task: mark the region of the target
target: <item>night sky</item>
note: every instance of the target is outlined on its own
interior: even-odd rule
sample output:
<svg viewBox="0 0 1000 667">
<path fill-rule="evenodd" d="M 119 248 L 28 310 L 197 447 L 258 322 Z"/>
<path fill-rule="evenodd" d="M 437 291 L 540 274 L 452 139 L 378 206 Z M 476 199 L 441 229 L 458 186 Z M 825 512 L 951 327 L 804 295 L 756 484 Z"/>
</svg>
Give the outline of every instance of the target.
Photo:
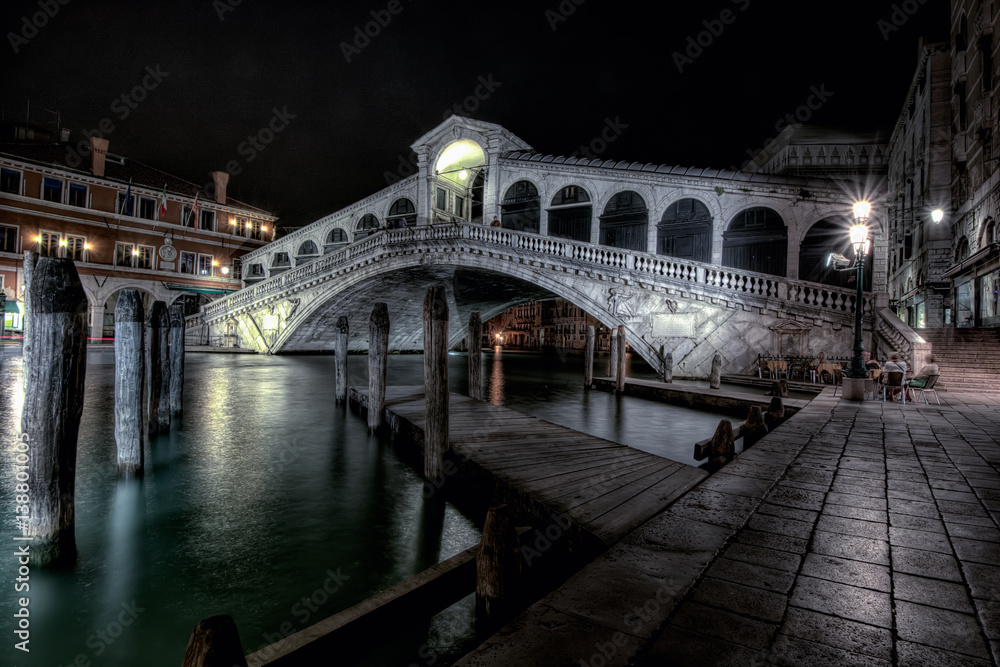
<svg viewBox="0 0 1000 667">
<path fill-rule="evenodd" d="M 453 111 L 502 125 L 541 152 L 566 155 L 602 147 L 594 138 L 614 135 L 599 157 L 699 167 L 737 168 L 776 134 L 776 123 L 811 101 L 806 123 L 890 132 L 914 72 L 919 36 L 948 39 L 949 6 L 942 0 L 892 2 L 857 0 L 824 3 L 723 0 L 694 3 L 626 3 L 603 0 L 453 3 L 421 1 L 321 2 L 234 0 L 157 2 L 64 0 L 13 0 L 2 7 L 3 47 L 2 111 L 6 120 L 24 120 L 29 103 L 31 121 L 55 124 L 55 110 L 76 141 L 104 126 L 111 150 L 200 184 L 210 181 L 209 171 L 235 166 L 229 195 L 277 213 L 285 227 L 299 227 L 379 190 L 410 156 L 409 145 Z"/>
</svg>

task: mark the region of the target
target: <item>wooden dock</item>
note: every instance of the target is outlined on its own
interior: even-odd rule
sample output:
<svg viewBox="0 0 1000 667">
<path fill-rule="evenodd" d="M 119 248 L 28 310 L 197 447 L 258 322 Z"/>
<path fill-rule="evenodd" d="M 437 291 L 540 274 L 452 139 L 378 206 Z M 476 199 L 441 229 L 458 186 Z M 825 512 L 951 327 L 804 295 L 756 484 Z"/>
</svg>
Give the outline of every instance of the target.
<svg viewBox="0 0 1000 667">
<path fill-rule="evenodd" d="M 451 393 L 449 413 L 449 439 L 452 456 L 473 463 L 498 480 L 608 545 L 615 543 L 625 534 L 661 511 L 709 475 L 703 470 L 583 433 L 508 409 Z M 386 398 L 386 422 L 394 430 L 422 445 L 424 409 L 423 386 L 387 387 Z M 367 405 L 366 389 L 351 387 L 351 404 L 363 408 Z"/>
</svg>

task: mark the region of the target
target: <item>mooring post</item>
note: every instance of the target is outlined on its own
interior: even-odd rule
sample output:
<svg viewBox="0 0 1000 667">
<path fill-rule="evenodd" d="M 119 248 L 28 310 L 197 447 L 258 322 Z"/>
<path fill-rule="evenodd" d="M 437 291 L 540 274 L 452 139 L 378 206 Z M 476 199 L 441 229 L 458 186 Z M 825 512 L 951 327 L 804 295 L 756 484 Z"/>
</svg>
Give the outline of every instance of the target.
<svg viewBox="0 0 1000 667">
<path fill-rule="evenodd" d="M 145 316 L 141 293 L 134 289 L 123 289 L 119 293 L 115 310 L 115 434 L 117 449 L 118 473 L 125 476 L 142 475 L 144 470 L 145 412 Z"/>
<path fill-rule="evenodd" d="M 769 430 L 773 430 L 784 418 L 784 410 L 783 401 L 780 396 L 774 396 L 771 400 L 765 417 L 765 421 Z"/>
<path fill-rule="evenodd" d="M 436 483 L 443 481 L 443 457 L 449 446 L 449 422 L 448 349 L 448 309 L 445 290 L 441 285 L 428 288 L 423 307 L 425 405 L 424 458 L 424 475 L 427 480 Z"/>
<path fill-rule="evenodd" d="M 709 459 L 723 458 L 727 461 L 731 461 L 735 456 L 735 439 L 732 424 L 729 420 L 723 419 L 719 424 L 709 447 L 710 454 Z"/>
<path fill-rule="evenodd" d="M 470 317 L 467 342 L 468 356 L 468 394 L 471 399 L 482 400 L 482 324 L 480 312 L 476 311 L 471 313 Z"/>
<path fill-rule="evenodd" d="M 623 324 L 618 327 L 617 346 L 618 351 L 617 358 L 617 366 L 615 375 L 616 381 L 616 391 L 620 393 L 624 392 L 626 375 L 626 343 L 625 328 Z"/>
<path fill-rule="evenodd" d="M 165 301 L 154 301 L 147 316 L 146 324 L 145 357 L 147 383 L 146 390 L 147 402 L 146 406 L 147 434 L 149 438 L 155 438 L 158 434 L 169 432 L 170 399 L 169 394 L 169 321 Z"/>
<path fill-rule="evenodd" d="M 339 316 L 337 320 L 335 332 L 335 395 L 337 404 L 345 403 L 347 400 L 347 360 L 349 325 L 347 316 Z"/>
<path fill-rule="evenodd" d="M 76 557 L 74 507 L 76 455 L 81 414 L 83 410 L 87 339 L 87 299 L 73 260 L 66 258 L 41 258 L 35 266 L 30 288 L 31 317 L 30 342 L 34 362 L 30 366 L 22 413 L 29 416 L 26 427 L 14 449 L 19 454 L 24 453 L 27 459 L 27 495 L 30 500 L 30 512 L 18 510 L 17 514 L 28 514 L 18 524 L 27 536 L 32 537 L 30 559 L 41 566 L 64 566 L 72 563 Z"/>
<path fill-rule="evenodd" d="M 618 364 L 618 348 L 617 341 L 618 331 L 617 327 L 612 327 L 610 333 L 610 338 L 609 349 L 610 357 L 608 373 L 608 377 L 613 380 L 616 378 L 616 372 Z"/>
<path fill-rule="evenodd" d="M 721 355 L 717 353 L 713 357 L 710 378 L 710 388 L 719 390 L 721 382 L 721 372 L 722 362 Z"/>
<path fill-rule="evenodd" d="M 219 615 L 204 619 L 197 624 L 192 633 L 183 658 L 182 667 L 247 667 L 246 661 L 236 625 L 230 615 Z"/>
<path fill-rule="evenodd" d="M 170 407 L 170 419 L 181 419 L 183 412 L 183 389 L 186 335 L 183 305 L 175 304 L 169 307 L 168 311 L 170 328 L 169 329 L 169 354 L 170 380 L 169 385 Z"/>
<path fill-rule="evenodd" d="M 23 288 L 24 310 L 22 321 L 22 389 L 26 390 L 32 355 L 30 335 L 33 309 L 30 289 L 35 267 L 40 255 L 34 251 L 25 251 L 23 262 Z M 22 418 L 22 433 L 26 428 L 26 424 Z"/>
<path fill-rule="evenodd" d="M 369 387 L 367 421 L 369 431 L 376 431 L 382 425 L 385 400 L 386 386 L 389 329 L 390 323 L 387 304 L 383 302 L 378 302 L 374 304 L 370 319 L 368 360 L 369 364 Z"/>
<path fill-rule="evenodd" d="M 516 529 L 505 505 L 492 506 L 488 511 L 484 524 L 479 552 L 477 556 L 476 603 L 475 617 L 477 624 L 493 624 L 504 619 L 508 614 L 516 597 L 518 582 L 521 572 L 521 560 Z"/>
<path fill-rule="evenodd" d="M 664 371 L 663 375 L 665 383 L 672 383 L 673 355 L 670 351 L 664 353 L 663 357 Z"/>
<path fill-rule="evenodd" d="M 593 384 L 593 377 L 594 355 L 596 334 L 594 326 L 588 326 L 586 336 L 585 360 L 584 379 L 585 388 L 590 388 Z"/>
<path fill-rule="evenodd" d="M 766 435 L 768 431 L 763 412 L 759 406 L 751 406 L 742 430 L 743 440 L 743 450 L 745 451 Z"/>
</svg>

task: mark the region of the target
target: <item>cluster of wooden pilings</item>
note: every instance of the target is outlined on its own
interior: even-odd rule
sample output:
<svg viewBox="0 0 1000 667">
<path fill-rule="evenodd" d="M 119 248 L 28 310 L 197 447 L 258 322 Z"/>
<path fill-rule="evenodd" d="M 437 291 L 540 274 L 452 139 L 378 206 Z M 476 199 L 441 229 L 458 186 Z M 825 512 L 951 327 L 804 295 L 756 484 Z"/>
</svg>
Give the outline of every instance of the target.
<svg viewBox="0 0 1000 667">
<path fill-rule="evenodd" d="M 87 342 L 87 299 L 72 259 L 40 257 L 35 252 L 25 253 L 25 311 L 22 356 L 25 399 L 21 419 L 21 439 L 26 451 L 27 514 L 17 518 L 25 537 L 30 537 L 31 561 L 41 566 L 65 567 L 75 562 L 75 475 L 79 427 L 83 408 Z M 142 475 L 144 437 L 169 431 L 171 418 L 180 418 L 183 380 L 184 320 L 180 305 L 168 309 L 164 302 L 156 302 L 146 318 L 138 290 L 122 290 L 116 309 L 116 338 L 115 427 L 119 474 Z"/>
<path fill-rule="evenodd" d="M 735 456 L 735 440 L 742 438 L 744 451 L 749 448 L 781 423 L 786 415 L 781 395 L 774 395 L 765 414 L 759 406 L 750 406 L 746 421 L 734 428 L 731 422 L 725 419 L 721 420 L 713 437 L 696 443 L 694 449 L 694 458 L 699 461 L 708 460 L 712 465 L 731 461 Z"/>
</svg>

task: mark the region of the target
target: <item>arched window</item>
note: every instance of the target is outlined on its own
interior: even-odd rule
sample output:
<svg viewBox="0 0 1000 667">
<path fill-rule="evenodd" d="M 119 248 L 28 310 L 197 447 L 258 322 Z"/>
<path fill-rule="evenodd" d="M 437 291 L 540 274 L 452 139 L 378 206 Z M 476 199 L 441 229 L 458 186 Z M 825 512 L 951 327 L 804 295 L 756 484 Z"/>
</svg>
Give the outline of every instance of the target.
<svg viewBox="0 0 1000 667">
<path fill-rule="evenodd" d="M 300 244 L 295 254 L 295 260 L 296 266 L 305 263 L 314 259 L 320 254 L 316 243 L 311 240 L 307 240 Z"/>
<path fill-rule="evenodd" d="M 632 191 L 624 191 L 613 196 L 606 206 L 600 218 L 600 244 L 625 249 L 645 251 L 647 246 L 648 210 L 643 198 L 637 193 Z"/>
<path fill-rule="evenodd" d="M 838 271 L 828 266 L 828 260 L 831 253 L 841 254 L 850 259 L 854 258 L 854 251 L 851 245 L 849 235 L 849 222 L 832 219 L 824 219 L 814 224 L 808 231 L 800 244 L 799 267 L 799 279 L 814 282 L 843 287 L 856 288 L 854 281 L 856 277 L 856 271 Z M 866 258 L 864 276 L 865 290 L 871 290 L 872 271 L 874 254 L 870 252 Z"/>
<path fill-rule="evenodd" d="M 370 213 L 363 216 L 359 221 L 357 225 L 354 237 L 354 241 L 357 241 L 366 237 L 374 233 L 378 230 L 379 224 L 377 217 L 373 214 Z"/>
<path fill-rule="evenodd" d="M 586 242 L 591 241 L 591 232 L 593 212 L 593 207 L 588 193 L 582 188 L 575 185 L 563 187 L 555 196 L 548 211 L 548 232 L 550 236 Z"/>
<path fill-rule="evenodd" d="M 963 236 L 959 240 L 955 252 L 955 262 L 956 264 L 961 262 L 968 258 L 970 251 L 970 246 L 967 237 Z"/>
<path fill-rule="evenodd" d="M 501 220 L 503 228 L 534 233 L 539 233 L 540 209 L 539 194 L 536 187 L 528 181 L 520 181 L 509 187 L 501 204 Z"/>
<path fill-rule="evenodd" d="M 387 219 L 387 228 L 392 229 L 406 227 L 412 227 L 416 225 L 416 218 L 415 207 L 412 201 L 406 198 L 396 199 L 391 206 L 388 212 Z"/>
<path fill-rule="evenodd" d="M 703 262 L 711 262 L 712 230 L 712 217 L 707 207 L 700 201 L 688 198 L 671 204 L 664 213 L 657 227 L 657 254 Z"/>
<path fill-rule="evenodd" d="M 329 247 L 348 243 L 349 239 L 346 231 L 340 228 L 333 228 L 326 237 L 325 244 L 325 251 L 328 252 L 332 249 Z"/>
<path fill-rule="evenodd" d="M 722 262 L 724 266 L 756 272 L 782 276 L 787 274 L 787 230 L 782 219 L 774 210 L 763 207 L 753 207 L 740 212 L 730 223 L 724 235 Z"/>
</svg>

